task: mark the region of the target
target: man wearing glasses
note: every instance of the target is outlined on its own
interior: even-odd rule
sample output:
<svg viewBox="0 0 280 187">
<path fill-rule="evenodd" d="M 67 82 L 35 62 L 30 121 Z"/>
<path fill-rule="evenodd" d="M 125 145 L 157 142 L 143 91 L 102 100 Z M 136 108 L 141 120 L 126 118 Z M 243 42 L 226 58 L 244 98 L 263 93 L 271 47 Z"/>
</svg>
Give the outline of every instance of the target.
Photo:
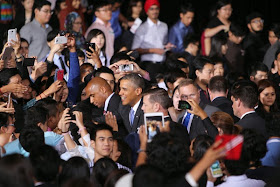
<svg viewBox="0 0 280 187">
<path fill-rule="evenodd" d="M 262 36 L 263 32 L 262 34 L 264 24 L 264 20 L 262 19 L 262 15 L 256 12 L 253 12 L 246 17 L 247 26 L 250 32 L 247 35 L 244 39 L 243 47 L 245 51 L 245 61 L 247 65 L 247 69 L 257 61 L 262 61 L 266 51 L 265 42 Z"/>
<path fill-rule="evenodd" d="M 85 35 L 85 38 L 87 38 L 89 32 L 93 29 L 98 29 L 102 31 L 105 35 L 106 47 L 106 51 L 105 51 L 107 58 L 107 59 L 109 62 L 112 56 L 113 56 L 114 50 L 114 41 L 115 37 L 114 36 L 114 32 L 109 21 L 111 20 L 112 16 L 112 5 L 106 0 L 100 0 L 96 2 L 95 7 L 95 13 L 96 19 L 91 25 L 88 29 Z"/>
<path fill-rule="evenodd" d="M 47 44 L 47 34 L 53 29 L 47 23 L 49 22 L 51 15 L 51 3 L 46 0 L 35 0 L 34 3 L 35 11 L 34 9 L 35 17 L 32 22 L 29 23 L 22 27 L 20 31 L 20 33 L 21 37 L 27 40 L 29 44 L 29 51 L 28 55 L 31 56 L 37 56 L 39 62 L 40 61 L 46 56 L 49 51 L 49 48 Z"/>
</svg>

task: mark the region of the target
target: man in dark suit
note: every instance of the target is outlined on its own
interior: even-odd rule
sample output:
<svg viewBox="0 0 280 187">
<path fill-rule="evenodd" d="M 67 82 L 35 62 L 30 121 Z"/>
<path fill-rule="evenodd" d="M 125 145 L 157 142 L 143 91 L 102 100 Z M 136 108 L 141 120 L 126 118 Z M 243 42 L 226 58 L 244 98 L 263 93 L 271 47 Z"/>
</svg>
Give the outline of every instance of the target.
<svg viewBox="0 0 280 187">
<path fill-rule="evenodd" d="M 194 137 L 195 139 L 197 135 L 203 134 L 207 134 L 212 137 L 215 138 L 215 137 L 218 133 L 218 132 L 217 128 L 213 125 L 206 113 L 199 105 L 200 101 L 200 93 L 194 82 L 190 79 L 186 79 L 180 83 L 178 88 L 179 90 L 181 100 L 185 100 L 186 101 L 191 105 L 191 109 L 188 109 L 180 115 L 179 115 L 178 119 L 178 123 L 182 123 L 187 129 L 189 133 L 191 141 Z"/>
<path fill-rule="evenodd" d="M 109 111 L 113 113 L 117 118 L 117 120 L 120 120 L 120 116 L 118 113 L 118 108 L 120 104 L 121 99 L 120 99 L 119 95 L 115 94 L 112 90 L 110 86 L 105 79 L 99 77 L 95 77 L 91 79 L 91 80 L 87 85 L 85 89 L 86 93 L 89 97 L 90 98 L 90 102 L 99 108 L 103 109 L 103 114 L 107 114 L 105 113 Z M 103 116 L 93 119 L 96 121 L 100 123 L 105 123 L 105 116 L 103 115 Z"/>
<path fill-rule="evenodd" d="M 210 97 L 211 103 L 209 103 L 209 105 L 217 107 L 222 111 L 228 113 L 234 120 L 236 122 L 240 119 L 233 115 L 232 103 L 228 98 L 227 100 L 227 95 L 228 91 L 227 82 L 225 78 L 221 76 L 215 76 L 209 80 L 208 91 Z"/>
<path fill-rule="evenodd" d="M 139 126 L 144 124 L 144 114 L 141 108 L 143 104 L 142 97 L 142 91 L 144 90 L 145 82 L 144 84 L 144 79 L 137 74 L 133 73 L 127 75 L 120 79 L 120 90 L 119 94 L 121 98 L 122 103 L 119 107 L 118 111 L 121 117 L 125 127 L 127 133 L 136 132 Z"/>
<path fill-rule="evenodd" d="M 232 108 L 233 106 L 234 115 L 235 115 L 241 119 L 236 123 L 244 128 L 254 129 L 257 132 L 267 137 L 267 135 L 265 125 L 265 120 L 259 116 L 257 114 L 254 109 L 258 101 L 258 94 L 256 85 L 253 83 L 248 83 L 236 83 L 233 87 L 231 93 L 232 94 L 231 99 L 233 103 Z"/>
</svg>

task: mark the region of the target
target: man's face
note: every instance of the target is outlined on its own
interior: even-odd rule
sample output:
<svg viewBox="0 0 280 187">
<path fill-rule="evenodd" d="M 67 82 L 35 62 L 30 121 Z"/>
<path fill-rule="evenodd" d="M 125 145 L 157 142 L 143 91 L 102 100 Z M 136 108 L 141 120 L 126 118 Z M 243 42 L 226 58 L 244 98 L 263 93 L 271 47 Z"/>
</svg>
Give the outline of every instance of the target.
<svg viewBox="0 0 280 187">
<path fill-rule="evenodd" d="M 268 79 L 268 75 L 267 72 L 259 71 L 257 71 L 256 75 L 254 77 L 250 76 L 251 81 L 255 82 L 257 85 L 259 81 L 264 79 Z"/>
<path fill-rule="evenodd" d="M 272 45 L 280 38 L 277 38 L 277 37 L 273 31 L 269 31 L 268 34 L 268 38 L 271 45 Z"/>
<path fill-rule="evenodd" d="M 111 5 L 107 5 L 107 6 L 102 7 L 96 10 L 95 13 L 96 16 L 103 21 L 106 21 L 107 22 L 111 20 L 112 14 L 112 7 Z"/>
<path fill-rule="evenodd" d="M 40 9 L 35 9 L 35 17 L 37 21 L 38 21 L 42 24 L 44 24 L 48 23 L 51 17 L 51 6 L 47 5 L 45 5 L 39 10 Z"/>
<path fill-rule="evenodd" d="M 108 130 L 100 130 L 96 132 L 96 138 L 94 142 L 93 140 L 92 146 L 94 149 L 95 153 L 97 157 L 108 157 L 112 153 L 113 147 L 113 137 L 112 133 Z"/>
<path fill-rule="evenodd" d="M 102 73 L 98 76 L 106 80 L 107 82 L 110 86 L 112 90 L 113 91 L 114 91 L 115 81 L 114 80 L 114 76 L 112 74 L 108 73 Z"/>
<path fill-rule="evenodd" d="M 22 83 L 22 79 L 19 74 L 16 75 L 11 77 L 10 80 L 9 84 L 13 83 L 17 84 L 21 84 Z M 21 92 L 17 92 L 19 93 L 13 93 L 13 95 L 17 98 L 22 98 L 24 94 Z"/>
<path fill-rule="evenodd" d="M 209 63 L 206 63 L 201 71 L 197 70 L 196 69 L 196 74 L 199 81 L 204 84 L 206 85 L 208 84 L 210 79 L 214 76 L 214 65 Z"/>
<path fill-rule="evenodd" d="M 231 98 L 231 100 L 233 104 L 232 105 L 233 111 L 235 116 L 240 117 L 241 117 L 239 110 L 239 103 L 238 105 L 239 101 L 240 100 L 235 99 L 232 95 Z"/>
<path fill-rule="evenodd" d="M 87 95 L 89 95 L 90 99 L 90 103 L 91 103 L 98 107 L 99 108 L 103 107 L 105 105 L 106 97 L 105 98 L 103 91 L 102 93 L 100 87 L 99 87 L 92 85 L 88 85 L 91 87 L 87 87 L 86 90 Z"/>
<path fill-rule="evenodd" d="M 148 9 L 147 14 L 147 16 L 151 19 L 158 19 L 160 9 L 159 8 L 157 5 L 153 5 Z"/>
<path fill-rule="evenodd" d="M 194 16 L 194 12 L 188 12 L 185 14 L 180 13 L 181 22 L 186 26 L 188 26 L 192 23 Z"/>
<path fill-rule="evenodd" d="M 140 88 L 135 88 L 134 84 L 129 80 L 121 80 L 120 83 L 120 90 L 119 94 L 121 98 L 123 106 L 124 105 L 128 105 L 133 106 L 137 103 L 139 97 L 140 96 L 138 95 L 142 93 L 138 93 L 138 89 Z"/>
<path fill-rule="evenodd" d="M 31 89 L 29 80 L 26 79 L 22 81 L 22 84 L 26 86 L 28 88 L 27 91 L 24 92 L 23 99 L 30 100 L 32 96 L 32 87 Z"/>
<path fill-rule="evenodd" d="M 153 108 L 154 104 L 155 103 L 151 103 L 150 100 L 150 95 L 145 95 L 143 98 L 143 104 L 141 109 L 145 112 L 143 113 L 151 113 L 156 112 L 156 110 L 155 112 Z"/>
<path fill-rule="evenodd" d="M 191 85 L 184 86 L 179 89 L 179 92 L 181 100 L 185 100 L 185 101 L 189 99 L 193 99 L 196 103 L 199 103 L 200 101 L 200 96 L 199 91 L 193 84 L 189 84 Z"/>
<path fill-rule="evenodd" d="M 262 31 L 263 29 L 263 23 L 264 21 L 259 17 L 257 18 L 252 19 L 250 23 L 248 25 L 250 26 L 248 26 L 251 32 L 255 32 Z"/>
</svg>

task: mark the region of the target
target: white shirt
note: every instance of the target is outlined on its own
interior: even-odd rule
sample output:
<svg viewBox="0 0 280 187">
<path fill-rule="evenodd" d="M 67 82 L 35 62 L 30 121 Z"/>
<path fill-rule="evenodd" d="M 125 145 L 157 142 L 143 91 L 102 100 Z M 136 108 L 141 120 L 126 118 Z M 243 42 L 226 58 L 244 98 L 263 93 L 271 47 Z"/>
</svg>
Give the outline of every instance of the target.
<svg viewBox="0 0 280 187">
<path fill-rule="evenodd" d="M 105 100 L 104 111 L 107 111 L 108 105 L 111 98 L 114 94 L 113 92 L 109 97 Z"/>
<path fill-rule="evenodd" d="M 228 176 L 226 181 L 218 186 L 219 187 L 264 187 L 266 183 L 263 181 L 262 180 L 250 179 L 244 174 L 245 175 L 233 176 Z M 213 182 L 207 181 L 207 187 L 212 187 L 214 186 Z"/>
<path fill-rule="evenodd" d="M 157 48 L 164 49 L 165 44 L 167 44 L 168 38 L 168 29 L 167 25 L 163 22 L 157 20 L 157 23 L 152 22 L 151 19 L 147 18 L 147 21 L 142 24 L 137 30 L 135 34 L 133 42 L 132 47 L 133 50 L 139 48 L 146 49 L 153 48 Z M 153 53 L 149 54 L 145 54 L 141 55 L 141 61 L 146 61 L 161 62 L 165 60 L 165 54 L 161 55 L 157 54 L 151 54 Z"/>
<path fill-rule="evenodd" d="M 254 111 L 250 111 L 245 113 L 240 117 L 240 120 L 246 116 L 248 114 L 256 112 Z"/>
<path fill-rule="evenodd" d="M 140 104 L 141 100 L 141 98 L 132 108 L 134 112 L 134 117 L 135 115 L 137 110 Z M 131 122 L 130 116 L 129 114 L 129 119 Z"/>
</svg>

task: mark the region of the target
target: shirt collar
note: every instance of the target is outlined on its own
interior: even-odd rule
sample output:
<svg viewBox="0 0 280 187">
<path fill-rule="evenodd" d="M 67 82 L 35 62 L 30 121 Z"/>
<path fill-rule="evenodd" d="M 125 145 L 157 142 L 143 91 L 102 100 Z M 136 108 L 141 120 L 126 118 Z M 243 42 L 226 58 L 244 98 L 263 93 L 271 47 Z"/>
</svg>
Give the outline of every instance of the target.
<svg viewBox="0 0 280 187">
<path fill-rule="evenodd" d="M 245 113 L 240 117 L 240 119 L 244 118 L 247 114 L 254 113 L 256 112 L 254 111 L 250 111 Z"/>
<path fill-rule="evenodd" d="M 156 24 L 153 22 L 152 21 L 150 18 L 147 18 L 147 23 L 148 21 L 149 26 L 155 26 L 153 25 L 159 26 L 160 25 L 160 21 L 158 19 Z"/>
<path fill-rule="evenodd" d="M 243 175 L 233 176 L 228 176 L 226 181 L 228 182 L 233 181 L 241 181 L 249 179 L 248 178 L 244 173 Z"/>
<path fill-rule="evenodd" d="M 186 29 L 190 26 L 185 26 L 180 19 L 179 24 L 179 28 L 184 29 Z"/>
<path fill-rule="evenodd" d="M 114 94 L 113 92 L 109 97 L 107 97 L 106 101 L 105 99 L 104 111 L 107 111 L 108 105 L 111 98 Z"/>
<path fill-rule="evenodd" d="M 140 105 L 141 99 L 131 108 L 134 110 L 135 114 L 137 110 L 139 105 Z"/>
<path fill-rule="evenodd" d="M 96 18 L 96 21 L 95 22 L 100 24 L 103 25 L 108 28 L 109 27 L 111 27 L 111 23 L 109 21 L 106 26 L 104 22 L 105 21 L 100 20 L 102 19 Z"/>
</svg>

